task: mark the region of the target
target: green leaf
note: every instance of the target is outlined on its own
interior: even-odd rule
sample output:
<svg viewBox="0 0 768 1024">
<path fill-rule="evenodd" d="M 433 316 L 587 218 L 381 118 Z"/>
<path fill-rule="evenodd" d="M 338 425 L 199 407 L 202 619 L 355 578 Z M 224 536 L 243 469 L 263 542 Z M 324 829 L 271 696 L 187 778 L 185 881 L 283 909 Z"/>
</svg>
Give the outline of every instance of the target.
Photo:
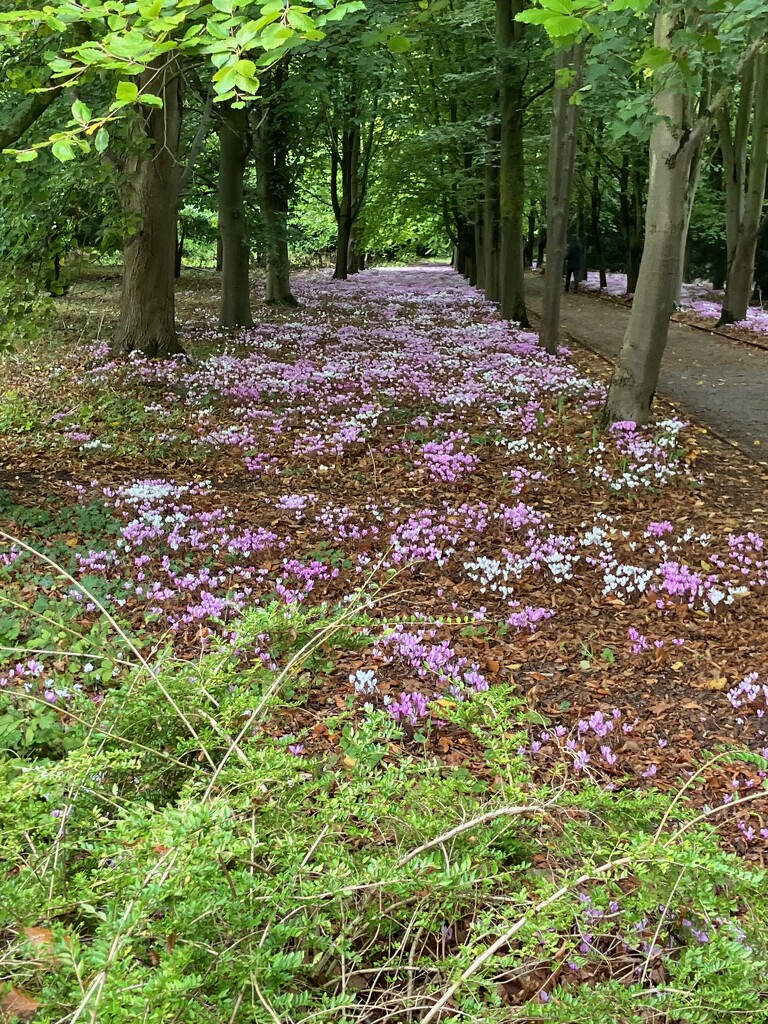
<svg viewBox="0 0 768 1024">
<path fill-rule="evenodd" d="M 290 8 L 287 15 L 288 24 L 294 29 L 301 32 L 312 31 L 315 29 L 315 24 L 309 16 Z"/>
<path fill-rule="evenodd" d="M 322 24 L 326 22 L 336 21 L 340 21 L 348 14 L 365 9 L 365 3 L 360 0 L 346 0 L 348 1 L 337 4 L 335 8 L 327 13 L 322 15 L 318 19 L 318 23 Z"/>
<path fill-rule="evenodd" d="M 52 153 L 56 159 L 62 162 L 67 162 L 74 159 L 75 155 L 72 143 L 67 139 L 60 139 L 52 144 Z"/>
<path fill-rule="evenodd" d="M 138 87 L 136 83 L 131 81 L 120 81 L 117 86 L 115 97 L 117 102 L 121 104 L 129 104 L 135 102 L 138 96 Z"/>
<path fill-rule="evenodd" d="M 275 49 L 281 45 L 294 34 L 294 30 L 288 26 L 277 23 L 268 26 L 263 32 L 259 41 L 263 49 L 268 50 Z"/>
<path fill-rule="evenodd" d="M 107 129 L 103 127 L 101 127 L 96 134 L 94 141 L 94 145 L 98 153 L 102 153 L 105 152 L 109 144 L 109 133 Z"/>
<path fill-rule="evenodd" d="M 640 59 L 639 63 L 653 70 L 657 70 L 665 66 L 670 63 L 672 59 L 672 55 L 669 49 L 657 47 L 649 47 L 644 52 Z"/>
<path fill-rule="evenodd" d="M 388 41 L 388 48 L 394 53 L 405 53 L 411 50 L 412 44 L 410 38 L 399 35 L 391 37 Z"/>
<path fill-rule="evenodd" d="M 37 159 L 40 153 L 35 149 L 18 152 L 15 157 L 16 162 L 20 163 L 31 162 Z"/>
<path fill-rule="evenodd" d="M 142 104 L 151 107 L 162 108 L 163 104 L 163 101 L 161 97 L 150 93 L 142 94 L 141 100 Z"/>
<path fill-rule="evenodd" d="M 76 99 L 72 105 L 71 110 L 73 118 L 76 122 L 82 125 L 87 125 L 92 118 L 92 114 L 90 108 L 80 100 Z"/>
<path fill-rule="evenodd" d="M 545 10 L 558 14 L 566 16 L 571 16 L 574 12 L 572 0 L 539 0 L 540 6 Z"/>
<path fill-rule="evenodd" d="M 253 61 L 246 59 L 239 59 L 232 69 L 239 75 L 248 78 L 255 78 L 256 66 Z"/>
</svg>

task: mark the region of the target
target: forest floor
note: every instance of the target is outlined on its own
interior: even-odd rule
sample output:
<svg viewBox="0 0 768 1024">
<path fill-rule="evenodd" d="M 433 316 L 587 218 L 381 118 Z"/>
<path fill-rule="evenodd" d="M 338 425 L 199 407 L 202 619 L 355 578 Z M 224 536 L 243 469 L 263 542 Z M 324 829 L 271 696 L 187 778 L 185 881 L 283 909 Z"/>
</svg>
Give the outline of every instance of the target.
<svg viewBox="0 0 768 1024">
<path fill-rule="evenodd" d="M 662 363 L 659 392 L 682 411 L 735 445 L 762 466 L 768 466 L 763 459 L 763 450 L 768 450 L 768 353 L 743 339 L 674 321 L 670 323 L 668 343 Z M 618 354 L 630 315 L 629 305 L 614 297 L 604 297 L 595 292 L 581 289 L 578 294 L 563 295 L 561 307 L 561 326 L 567 335 L 613 362 Z M 526 297 L 533 312 L 539 315 L 543 293 L 543 276 L 535 273 L 526 276 Z"/>
<path fill-rule="evenodd" d="M 606 365 L 589 352 L 545 358 L 532 335 L 512 330 L 479 295 L 445 267 L 371 270 L 345 283 L 330 282 L 324 272 L 297 276 L 298 310 L 257 309 L 258 325 L 221 345 L 215 326 L 214 280 L 200 273 L 181 281 L 180 316 L 193 362 L 116 360 L 95 332 L 109 329 L 118 300 L 115 279 L 83 281 L 60 306 L 60 346 L 7 360 L 1 456 L 7 532 L 53 555 L 140 635 L 171 640 L 176 651 L 193 659 L 247 607 L 275 601 L 294 606 L 347 601 L 364 591 L 374 603 L 371 649 L 342 656 L 309 693 L 306 704 L 270 724 L 275 736 L 294 737 L 304 757 L 338 746 L 338 734 L 325 721 L 347 707 L 358 720 L 374 704 L 406 727 L 398 748 L 485 770 L 472 735 L 441 712 L 501 683 L 529 704 L 533 718 L 526 754 L 544 779 L 565 759 L 574 772 L 617 785 L 670 787 L 720 745 L 768 752 L 768 688 L 762 688 L 768 641 L 768 559 L 763 551 L 768 515 L 762 472 L 699 425 L 686 426 L 662 410 L 656 427 L 600 433 L 593 422 L 604 398 Z M 768 442 L 762 355 L 674 326 L 662 387 L 728 434 Z M 622 334 L 622 309 L 570 295 L 563 302 L 563 326 L 606 355 L 615 351 Z M 5 547 L 4 587 L 21 603 L 60 586 L 22 547 Z M 759 859 L 768 839 L 768 807 L 743 814 L 729 841 Z M 709 772 L 700 800 L 756 780 L 746 769 Z M 57 665 L 48 665 L 38 686 L 54 690 Z M 99 613 L 72 588 L 85 622 Z M 77 664 L 66 679 L 92 684 Z"/>
<path fill-rule="evenodd" d="M 108 343 L 118 308 L 118 275 L 93 272 L 59 302 L 55 334 L 4 360 L 0 413 L 0 928 L 0 1015 L 64 1019 L 148 1020 L 236 1021 L 242 1003 L 255 1022 L 340 1020 L 348 1024 L 447 1020 L 657 1021 L 757 1019 L 765 970 L 768 740 L 768 508 L 762 467 L 697 423 L 687 424 L 661 401 L 653 426 L 598 428 L 608 370 L 604 359 L 582 347 L 551 358 L 447 267 L 375 269 L 338 283 L 325 271 L 295 275 L 296 310 L 255 305 L 256 327 L 223 338 L 216 327 L 217 281 L 213 273 L 187 273 L 180 283 L 178 317 L 189 357 L 165 362 L 114 356 Z M 618 342 L 617 310 L 583 297 L 564 300 L 566 330 L 577 310 Z"/>
</svg>

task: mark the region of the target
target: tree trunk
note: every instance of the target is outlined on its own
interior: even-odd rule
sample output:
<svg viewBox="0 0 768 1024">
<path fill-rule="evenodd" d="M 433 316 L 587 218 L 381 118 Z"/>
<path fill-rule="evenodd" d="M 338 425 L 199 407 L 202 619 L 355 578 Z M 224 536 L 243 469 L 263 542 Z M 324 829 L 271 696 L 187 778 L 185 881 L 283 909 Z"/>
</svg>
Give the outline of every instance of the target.
<svg viewBox="0 0 768 1024">
<path fill-rule="evenodd" d="M 43 91 L 31 94 L 18 103 L 9 115 L 7 120 L 0 129 L 0 152 L 13 147 L 24 134 L 61 94 L 61 86 L 50 86 L 50 79 L 46 78 L 47 87 Z"/>
<path fill-rule="evenodd" d="M 536 251 L 536 258 L 537 270 L 541 270 L 544 263 L 546 249 L 547 235 L 546 226 L 540 222 Z"/>
<path fill-rule="evenodd" d="M 180 229 L 177 222 L 175 250 L 175 278 L 178 280 L 181 276 L 185 242 L 186 238 L 186 225 L 182 223 Z"/>
<path fill-rule="evenodd" d="M 359 225 L 353 223 L 349 244 L 347 260 L 347 271 L 349 277 L 360 272 L 361 268 L 361 260 L 359 250 Z"/>
<path fill-rule="evenodd" d="M 598 145 L 595 156 L 595 163 L 592 178 L 590 198 L 591 230 L 594 260 L 599 272 L 599 285 L 601 289 L 607 288 L 607 270 L 604 251 L 601 220 L 602 205 L 601 198 L 601 172 L 602 166 L 600 154 L 603 141 L 603 121 L 598 119 L 597 128 Z"/>
<path fill-rule="evenodd" d="M 267 304 L 294 306 L 299 305 L 290 288 L 290 263 L 288 247 L 288 220 L 290 185 L 290 174 L 288 166 L 288 151 L 291 129 L 285 97 L 281 95 L 286 73 L 284 67 L 278 66 L 263 76 L 262 93 L 265 99 L 265 107 L 256 111 L 260 121 L 254 136 L 254 146 L 257 174 L 257 190 L 265 237 L 266 277 L 266 300 Z"/>
<path fill-rule="evenodd" d="M 619 202 L 620 228 L 625 248 L 625 264 L 627 281 L 626 294 L 633 295 L 636 289 L 643 249 L 643 184 L 640 172 L 637 167 L 633 166 L 629 156 L 624 155 L 619 173 Z"/>
<path fill-rule="evenodd" d="M 681 246 L 679 269 L 679 277 L 675 297 L 675 304 L 679 305 L 681 300 L 682 286 L 688 272 L 688 235 L 694 200 L 700 177 L 702 161 L 704 139 L 693 150 L 689 172 L 689 182 L 686 195 L 685 216 Z"/>
<path fill-rule="evenodd" d="M 250 298 L 250 281 L 249 277 L 250 255 L 243 191 L 244 178 L 251 143 L 247 108 L 236 109 L 229 103 L 220 105 L 220 151 L 218 189 L 219 211 L 219 230 L 222 242 L 222 262 L 221 295 L 219 325 L 227 329 L 253 326 Z"/>
<path fill-rule="evenodd" d="M 536 212 L 532 207 L 527 216 L 528 229 L 527 244 L 527 263 L 529 267 L 532 266 L 534 249 L 536 240 Z"/>
<path fill-rule="evenodd" d="M 476 286 L 485 293 L 486 281 L 485 252 L 484 235 L 483 204 L 478 202 L 476 210 L 474 225 L 474 245 L 476 265 Z"/>
<path fill-rule="evenodd" d="M 754 111 L 748 176 L 738 232 L 731 256 L 726 282 L 726 290 L 719 325 L 742 321 L 746 316 L 753 289 L 755 261 L 765 196 L 766 174 L 768 167 L 768 56 L 764 52 L 756 59 L 755 70 Z"/>
<path fill-rule="evenodd" d="M 175 251 L 178 197 L 178 151 L 181 123 L 181 82 L 178 61 L 170 55 L 164 55 L 151 63 L 139 77 L 140 92 L 159 96 L 163 101 L 163 107 L 144 107 L 136 117 L 137 131 L 150 142 L 149 149 L 132 156 L 128 164 L 126 214 L 136 226 L 134 233 L 127 237 L 124 248 L 123 284 L 119 325 L 116 336 L 116 346 L 123 352 L 137 351 L 148 357 L 166 357 L 183 352 L 175 330 Z"/>
<path fill-rule="evenodd" d="M 335 148 L 332 157 L 332 194 L 338 229 L 335 268 L 333 278 L 339 280 L 346 280 L 348 276 L 348 258 L 350 243 L 352 236 L 354 196 L 353 192 L 354 176 L 354 154 L 359 151 L 359 129 L 355 126 L 341 132 L 341 145 Z"/>
<path fill-rule="evenodd" d="M 525 105 L 523 96 L 524 66 L 515 49 L 521 42 L 523 25 L 515 21 L 515 16 L 523 10 L 523 0 L 496 0 L 496 33 L 500 54 L 500 77 L 499 88 L 501 113 L 499 194 L 500 200 L 500 266 L 499 270 L 500 312 L 502 318 L 516 321 L 526 328 L 530 327 L 525 306 L 523 248 L 525 187 L 523 138 Z"/>
<path fill-rule="evenodd" d="M 691 171 L 696 153 L 696 140 L 690 132 L 689 103 L 683 94 L 669 91 L 657 93 L 656 106 L 660 118 L 653 127 L 650 143 L 650 170 L 645 228 L 645 241 L 638 282 L 629 322 L 618 361 L 611 380 L 605 414 L 610 421 L 631 421 L 641 425 L 647 421 L 657 384 L 661 362 L 667 339 L 670 315 L 673 309 L 681 273 L 681 264 L 691 183 Z M 656 15 L 655 46 L 669 47 L 669 40 L 678 27 L 676 18 L 664 11 Z"/>
<path fill-rule="evenodd" d="M 483 237 L 485 274 L 485 295 L 488 300 L 498 302 L 500 297 L 499 280 L 499 182 L 498 149 L 500 134 L 500 125 L 493 116 L 487 135 L 488 149 L 484 171 L 484 213 L 483 217 L 484 227 Z"/>
<path fill-rule="evenodd" d="M 644 248 L 644 216 L 643 185 L 639 171 L 635 168 L 632 172 L 632 197 L 628 235 L 627 268 L 627 294 L 633 295 L 636 291 Z"/>
<path fill-rule="evenodd" d="M 346 280 L 348 277 L 348 254 L 352 231 L 352 224 L 348 215 L 343 214 L 338 226 L 335 266 L 333 277 L 336 280 Z"/>
<path fill-rule="evenodd" d="M 355 149 L 353 153 L 350 171 L 350 189 L 353 207 L 360 205 L 360 165 L 362 145 L 360 133 L 356 132 L 354 138 Z M 347 276 L 356 274 L 360 271 L 358 249 L 359 223 L 353 216 L 347 252 Z"/>
<path fill-rule="evenodd" d="M 747 159 L 749 131 L 755 92 L 754 65 L 747 65 L 741 78 L 737 112 L 733 131 L 727 109 L 721 110 L 716 118 L 724 172 L 723 181 L 725 196 L 726 240 L 727 268 L 732 263 L 741 226 L 743 220 L 747 177 Z"/>
<path fill-rule="evenodd" d="M 474 223 L 467 222 L 464 231 L 464 243 L 467 255 L 466 256 L 465 270 L 469 285 L 475 287 L 477 284 L 477 262 L 475 246 L 476 235 Z"/>
<path fill-rule="evenodd" d="M 569 207 L 576 148 L 576 130 L 579 107 L 569 101 L 579 85 L 584 53 L 584 42 L 578 42 L 569 50 L 557 52 L 548 167 L 547 232 L 547 256 L 539 340 L 549 354 L 557 353 L 561 297 L 563 289 L 563 266 L 565 254 Z M 569 69 L 572 74 L 567 87 L 560 83 L 558 72 Z"/>
</svg>

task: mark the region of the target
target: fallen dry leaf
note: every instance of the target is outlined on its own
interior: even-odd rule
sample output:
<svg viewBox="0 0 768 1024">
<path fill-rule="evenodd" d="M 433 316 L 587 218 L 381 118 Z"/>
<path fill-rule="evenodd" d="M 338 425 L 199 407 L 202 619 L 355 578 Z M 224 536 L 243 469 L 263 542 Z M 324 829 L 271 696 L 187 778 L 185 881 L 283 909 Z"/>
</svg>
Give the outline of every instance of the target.
<svg viewBox="0 0 768 1024">
<path fill-rule="evenodd" d="M 32 1019 L 42 1004 L 33 997 L 19 989 L 13 987 L 0 996 L 0 1013 L 7 1019 L 16 1018 L 21 1021 Z"/>
</svg>

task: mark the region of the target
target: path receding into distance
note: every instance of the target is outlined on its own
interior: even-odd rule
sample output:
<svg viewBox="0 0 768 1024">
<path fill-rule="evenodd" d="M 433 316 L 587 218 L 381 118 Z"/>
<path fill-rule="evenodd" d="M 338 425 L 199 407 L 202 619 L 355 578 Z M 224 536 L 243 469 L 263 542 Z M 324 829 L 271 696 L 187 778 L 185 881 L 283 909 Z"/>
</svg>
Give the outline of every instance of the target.
<svg viewBox="0 0 768 1024">
<path fill-rule="evenodd" d="M 680 406 L 681 410 L 720 436 L 732 442 L 752 458 L 764 463 L 768 458 L 768 352 L 694 328 L 671 321 L 668 342 L 662 364 L 659 386 L 660 395 Z M 628 308 L 584 293 L 562 295 L 561 328 L 565 334 L 613 362 L 619 351 L 630 313 Z M 526 274 L 526 298 L 530 312 L 540 316 L 543 293 L 543 275 Z"/>
</svg>

